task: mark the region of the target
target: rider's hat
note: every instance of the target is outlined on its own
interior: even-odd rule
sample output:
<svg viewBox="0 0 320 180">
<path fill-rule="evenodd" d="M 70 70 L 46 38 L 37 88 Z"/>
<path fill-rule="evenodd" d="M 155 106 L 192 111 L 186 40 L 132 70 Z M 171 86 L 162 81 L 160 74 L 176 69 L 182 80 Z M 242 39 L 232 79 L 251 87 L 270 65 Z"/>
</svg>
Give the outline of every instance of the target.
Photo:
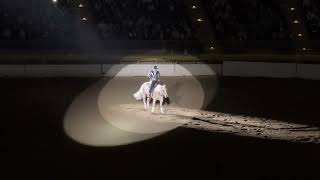
<svg viewBox="0 0 320 180">
<path fill-rule="evenodd" d="M 157 66 L 154 66 L 154 69 L 158 69 Z"/>
</svg>

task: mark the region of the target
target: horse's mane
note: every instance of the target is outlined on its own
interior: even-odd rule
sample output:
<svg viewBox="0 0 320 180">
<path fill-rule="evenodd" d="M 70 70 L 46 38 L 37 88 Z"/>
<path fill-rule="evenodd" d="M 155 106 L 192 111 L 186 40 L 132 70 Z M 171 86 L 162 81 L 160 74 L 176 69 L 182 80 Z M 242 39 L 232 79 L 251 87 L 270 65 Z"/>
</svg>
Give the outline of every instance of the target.
<svg viewBox="0 0 320 180">
<path fill-rule="evenodd" d="M 163 82 L 159 81 L 158 84 L 161 85 L 165 85 Z"/>
</svg>

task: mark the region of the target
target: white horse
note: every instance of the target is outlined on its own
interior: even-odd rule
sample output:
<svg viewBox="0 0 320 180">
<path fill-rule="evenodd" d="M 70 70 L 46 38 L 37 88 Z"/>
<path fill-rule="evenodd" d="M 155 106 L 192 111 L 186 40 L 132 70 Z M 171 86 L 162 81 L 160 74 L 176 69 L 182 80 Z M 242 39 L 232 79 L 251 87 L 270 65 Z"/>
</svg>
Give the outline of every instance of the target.
<svg viewBox="0 0 320 180">
<path fill-rule="evenodd" d="M 154 112 L 155 105 L 156 101 L 160 100 L 160 107 L 161 113 L 164 113 L 163 108 L 163 104 L 164 98 L 168 98 L 167 90 L 165 85 L 157 84 L 152 94 L 151 93 L 151 97 L 153 100 L 152 112 Z M 137 100 L 143 100 L 145 110 L 146 109 L 148 109 L 150 100 L 150 95 L 148 98 L 148 95 L 151 83 L 150 82 L 146 82 L 144 83 L 143 83 L 139 90 L 132 96 Z"/>
</svg>

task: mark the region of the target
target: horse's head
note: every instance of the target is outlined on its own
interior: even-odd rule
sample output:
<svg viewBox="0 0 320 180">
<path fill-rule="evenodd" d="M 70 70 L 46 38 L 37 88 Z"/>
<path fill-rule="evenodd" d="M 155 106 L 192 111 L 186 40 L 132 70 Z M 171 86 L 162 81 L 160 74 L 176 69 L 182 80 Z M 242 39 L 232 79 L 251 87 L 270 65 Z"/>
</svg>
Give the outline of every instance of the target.
<svg viewBox="0 0 320 180">
<path fill-rule="evenodd" d="M 161 85 L 161 94 L 164 98 L 168 98 L 168 95 L 167 90 L 165 85 Z"/>
</svg>

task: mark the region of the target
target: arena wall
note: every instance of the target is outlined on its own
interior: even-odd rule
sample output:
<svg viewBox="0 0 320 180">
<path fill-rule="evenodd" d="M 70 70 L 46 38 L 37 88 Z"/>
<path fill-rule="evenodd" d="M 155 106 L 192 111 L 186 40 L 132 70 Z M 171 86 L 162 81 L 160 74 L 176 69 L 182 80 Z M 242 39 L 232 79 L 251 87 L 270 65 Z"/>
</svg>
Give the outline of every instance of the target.
<svg viewBox="0 0 320 180">
<path fill-rule="evenodd" d="M 25 68 L 25 76 L 30 77 L 60 77 L 58 76 L 67 77 L 94 77 L 101 76 L 101 65 L 26 65 Z"/>
<path fill-rule="evenodd" d="M 294 63 L 277 63 L 255 62 L 242 62 L 232 61 L 228 61 L 223 63 L 223 76 L 227 76 L 248 77 L 262 77 L 283 78 L 289 78 L 296 77 L 296 64 Z"/>
<path fill-rule="evenodd" d="M 106 76 L 118 76 L 122 77 L 135 76 L 146 76 L 147 73 L 153 68 L 153 64 L 125 64 L 113 65 L 107 64 L 109 65 L 103 65 L 103 72 L 104 72 Z M 158 67 L 161 71 L 161 76 L 175 76 L 175 68 L 173 64 L 160 64 L 162 65 L 157 65 Z"/>
<path fill-rule="evenodd" d="M 298 76 L 299 78 L 304 79 L 320 80 L 320 65 L 318 64 L 298 64 L 297 66 Z"/>
<path fill-rule="evenodd" d="M 203 64 L 159 64 L 157 65 L 161 72 L 161 76 L 197 76 L 216 75 L 222 72 L 222 65 L 218 64 L 209 64 L 211 65 Z M 147 73 L 153 68 L 154 64 L 120 64 L 118 65 L 103 65 L 103 73 L 107 76 L 118 76 L 122 77 L 135 76 L 146 76 Z"/>
<path fill-rule="evenodd" d="M 162 76 L 192 76 L 211 75 L 227 76 L 242 77 L 260 77 L 283 78 L 295 78 L 320 80 L 320 64 L 288 63 L 279 63 L 257 62 L 226 61 L 222 64 L 158 64 Z M 92 77 L 115 76 L 121 76 L 125 77 L 132 76 L 146 76 L 147 72 L 153 67 L 153 64 L 85 64 L 73 65 L 69 64 L 51 65 L 31 65 L 0 65 L 0 77 Z"/>
<path fill-rule="evenodd" d="M 0 77 L 7 77 L 7 76 L 11 77 L 15 77 L 24 76 L 25 74 L 25 66 L 23 65 L 0 65 Z"/>
<path fill-rule="evenodd" d="M 109 64 L 71 65 L 64 64 L 62 65 L 0 65 L 0 75 L 3 77 L 92 77 L 115 76 L 125 77 L 136 76 L 146 76 L 147 72 L 152 69 L 154 64 Z M 157 64 L 161 72 L 161 76 L 191 76 L 212 75 L 216 75 L 222 72 L 222 64 L 213 64 L 209 65 L 203 64 Z"/>
<path fill-rule="evenodd" d="M 320 64 L 314 64 L 292 63 L 279 63 L 257 62 L 249 62 L 231 61 L 227 61 L 223 63 L 223 76 L 247 77 L 260 77 L 283 78 L 298 78 L 303 79 L 320 80 Z"/>
</svg>

